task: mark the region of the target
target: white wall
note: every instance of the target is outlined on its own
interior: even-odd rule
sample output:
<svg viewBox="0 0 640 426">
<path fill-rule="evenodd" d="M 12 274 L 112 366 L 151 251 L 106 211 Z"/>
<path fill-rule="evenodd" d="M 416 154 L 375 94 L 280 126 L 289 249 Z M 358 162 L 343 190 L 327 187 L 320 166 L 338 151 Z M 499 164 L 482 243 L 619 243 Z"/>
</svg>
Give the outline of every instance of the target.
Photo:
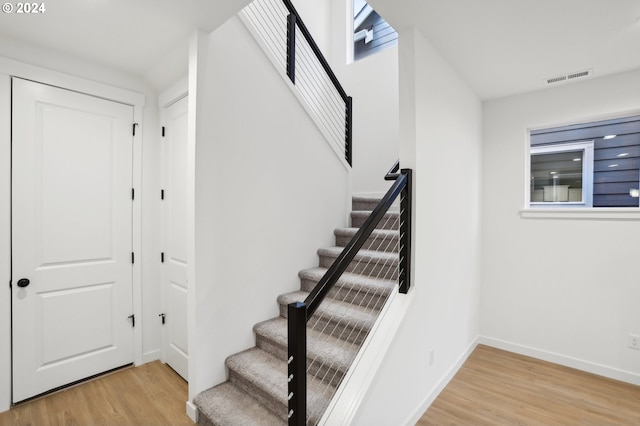
<svg viewBox="0 0 640 426">
<path fill-rule="evenodd" d="M 352 0 L 331 0 L 331 52 L 330 63 L 348 95 L 353 97 L 353 161 L 352 186 L 354 194 L 373 194 L 386 192 L 390 184 L 383 177 L 399 157 L 399 88 L 398 65 L 398 47 L 390 48 L 361 60 L 352 63 L 348 55 L 347 45 L 353 38 L 347 31 L 353 26 Z"/>
<path fill-rule="evenodd" d="M 481 103 L 469 88 L 417 30 L 407 29 L 400 33 L 400 54 L 401 112 L 407 119 L 402 121 L 402 132 L 401 163 L 414 167 L 415 191 L 415 231 L 413 301 L 381 368 L 353 424 L 369 425 L 411 424 L 416 421 L 474 346 L 479 331 L 480 247 Z"/>
<path fill-rule="evenodd" d="M 515 351 L 640 384 L 640 352 L 628 348 L 627 334 L 640 334 L 640 290 L 637 264 L 640 257 L 640 213 L 632 220 L 590 219 L 533 219 L 520 217 L 518 213 L 524 206 L 526 179 L 525 174 L 527 137 L 527 128 L 572 123 L 640 110 L 640 71 L 634 71 L 537 92 L 486 102 L 484 106 L 483 169 L 483 281 L 481 331 L 489 343 Z"/>
<path fill-rule="evenodd" d="M 134 76 L 93 63 L 8 39 L 0 39 L 0 57 L 11 58 L 4 65 L 4 73 L 21 76 L 22 64 L 34 65 L 41 69 L 43 77 L 49 75 L 49 70 L 64 76 L 74 76 L 66 80 L 71 81 L 75 77 L 145 94 L 146 104 L 142 117 L 142 147 L 137 152 L 142 154 L 142 173 L 141 188 L 137 188 L 136 195 L 140 198 L 143 229 L 140 242 L 143 253 L 135 259 L 141 259 L 142 290 L 142 354 L 135 355 L 144 361 L 158 359 L 160 346 L 160 323 L 157 316 L 160 309 L 160 288 L 159 261 L 160 243 L 158 234 L 160 213 L 157 195 L 160 189 L 159 170 L 159 135 L 156 94 L 145 82 Z M 9 176 L 9 149 L 10 97 L 3 95 L 0 107 L 0 127 L 3 132 L 0 136 L 0 162 L 4 165 L 0 179 L 0 253 L 0 282 L 4 283 L 0 292 L 0 359 L 0 411 L 8 410 L 10 402 L 9 390 L 10 382 L 10 342 L 8 333 L 10 329 L 10 291 L 8 287 L 10 258 L 8 217 L 10 213 Z M 9 78 L 2 74 L 0 92 L 9 91 Z M 31 74 L 30 78 L 39 79 Z M 16 61 L 17 66 L 10 65 Z"/>
<path fill-rule="evenodd" d="M 398 69 L 398 48 L 394 47 L 347 65 L 344 75 L 344 85 L 349 95 L 353 97 L 353 172 L 352 187 L 354 193 L 376 193 L 385 192 L 388 188 L 388 182 L 383 177 L 399 157 L 399 92 Z"/>
<path fill-rule="evenodd" d="M 190 399 L 202 390 L 226 380 L 224 361 L 227 356 L 254 345 L 253 324 L 279 315 L 276 296 L 299 288 L 298 271 L 318 264 L 316 249 L 333 243 L 333 228 L 346 225 L 348 197 L 348 171 L 322 136 L 288 86 L 289 82 L 278 73 L 239 19 L 233 18 L 213 33 L 201 44 L 192 48 L 190 71 L 190 106 L 196 106 L 195 187 L 195 237 L 191 265 L 190 297 L 193 333 L 190 337 Z M 192 83 L 197 76 L 197 97 Z"/>
</svg>

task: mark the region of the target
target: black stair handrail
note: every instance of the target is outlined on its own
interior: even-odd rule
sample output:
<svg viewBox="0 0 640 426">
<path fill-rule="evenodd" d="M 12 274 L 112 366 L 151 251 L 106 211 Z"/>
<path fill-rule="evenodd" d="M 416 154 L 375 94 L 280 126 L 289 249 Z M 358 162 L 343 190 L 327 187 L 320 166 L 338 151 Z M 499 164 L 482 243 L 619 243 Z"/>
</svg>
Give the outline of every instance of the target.
<svg viewBox="0 0 640 426">
<path fill-rule="evenodd" d="M 295 72 L 296 48 L 295 31 L 296 25 L 299 29 L 338 93 L 345 104 L 345 141 L 345 159 L 350 166 L 352 166 L 352 148 L 353 108 L 352 97 L 348 96 L 341 84 L 322 53 L 304 22 L 290 0 L 282 0 L 290 14 L 287 18 L 287 43 L 286 68 L 287 74 L 294 85 L 296 84 Z"/>
<path fill-rule="evenodd" d="M 402 173 L 396 178 L 395 182 L 351 240 L 346 246 L 321 279 L 304 301 L 307 307 L 307 321 L 312 316 L 326 296 L 346 270 L 353 259 L 382 219 L 397 197 L 406 186 L 409 178 L 409 173 Z"/>
<path fill-rule="evenodd" d="M 344 101 L 347 102 L 348 96 L 331 68 L 325 58 L 308 29 L 290 0 L 282 0 L 285 6 L 291 14 L 295 16 L 295 23 L 299 28 L 308 43 L 330 79 Z"/>
<path fill-rule="evenodd" d="M 397 173 L 399 169 L 400 165 L 399 160 L 397 160 L 392 167 L 387 173 L 384 178 L 386 180 L 395 180 L 399 177 L 399 173 Z"/>
<path fill-rule="evenodd" d="M 409 291 L 411 274 L 412 214 L 412 169 L 402 169 L 398 174 L 399 160 L 386 175 L 385 180 L 396 180 L 366 220 L 304 301 L 288 304 L 288 368 L 289 426 L 306 426 L 307 384 L 306 325 L 329 292 L 337 282 L 399 195 L 401 195 L 400 218 L 400 247 L 399 292 L 405 294 Z"/>
</svg>

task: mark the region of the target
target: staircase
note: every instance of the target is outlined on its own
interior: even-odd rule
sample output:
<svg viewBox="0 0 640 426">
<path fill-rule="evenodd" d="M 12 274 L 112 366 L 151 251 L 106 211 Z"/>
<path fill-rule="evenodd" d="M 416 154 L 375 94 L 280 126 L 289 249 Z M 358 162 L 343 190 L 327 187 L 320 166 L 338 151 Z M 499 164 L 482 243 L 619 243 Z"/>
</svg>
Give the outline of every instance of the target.
<svg viewBox="0 0 640 426">
<path fill-rule="evenodd" d="M 308 324 L 307 361 L 307 424 L 315 425 L 320 421 L 335 392 L 352 363 L 397 281 L 398 269 L 398 234 L 399 212 L 388 212 L 347 271 L 340 279 Z M 227 381 L 197 395 L 193 401 L 198 410 L 198 423 L 204 425 L 226 426 L 235 425 L 274 425 L 287 423 L 287 304 L 305 299 L 375 207 L 380 200 L 354 196 L 352 203 L 352 228 L 335 229 L 336 247 L 318 249 L 319 267 L 299 272 L 300 291 L 279 295 L 280 316 L 254 325 L 257 346 L 228 357 L 226 361 L 229 377 Z"/>
</svg>

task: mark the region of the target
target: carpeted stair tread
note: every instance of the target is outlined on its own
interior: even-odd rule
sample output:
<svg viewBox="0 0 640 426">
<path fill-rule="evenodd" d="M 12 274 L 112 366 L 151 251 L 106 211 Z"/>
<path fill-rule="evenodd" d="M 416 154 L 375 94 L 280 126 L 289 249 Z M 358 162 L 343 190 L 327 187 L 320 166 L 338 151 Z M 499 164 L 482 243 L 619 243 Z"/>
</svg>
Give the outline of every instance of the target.
<svg viewBox="0 0 640 426">
<path fill-rule="evenodd" d="M 287 419 L 288 403 L 287 360 L 277 358 L 262 349 L 255 347 L 226 358 L 226 363 L 230 373 L 230 380 L 263 404 L 277 415 L 279 414 L 282 420 Z M 329 399 L 335 391 L 334 387 L 307 375 L 307 413 L 308 421 L 316 425 L 329 403 Z"/>
<path fill-rule="evenodd" d="M 360 250 L 355 256 L 351 263 L 347 267 L 346 271 L 361 274 L 364 276 L 378 276 L 387 279 L 397 279 L 399 260 L 398 253 L 372 250 Z M 343 250 L 343 247 L 326 247 L 318 249 L 319 263 L 319 267 L 330 267 L 336 260 Z"/>
<path fill-rule="evenodd" d="M 366 293 L 385 296 L 389 294 L 397 283 L 397 281 L 365 276 L 360 274 L 344 273 L 336 283 L 334 287 L 341 287 L 357 294 L 361 294 Z M 298 275 L 301 280 L 306 280 L 317 284 L 326 273 L 329 268 L 317 267 L 300 271 Z M 311 289 L 303 288 L 306 291 L 311 291 Z"/>
<path fill-rule="evenodd" d="M 398 230 L 382 229 L 374 229 L 371 235 L 379 238 L 388 239 L 398 237 Z M 334 230 L 334 234 L 336 235 L 352 237 L 356 234 L 359 228 L 353 227 L 347 228 L 338 228 Z"/>
<path fill-rule="evenodd" d="M 377 205 L 380 202 L 381 198 L 377 197 L 366 196 L 358 195 L 352 195 L 352 211 L 372 211 Z"/>
<path fill-rule="evenodd" d="M 338 386 L 340 378 L 345 374 L 356 355 L 359 348 L 355 345 L 345 341 L 325 334 L 319 331 L 307 328 L 307 346 L 308 368 L 314 365 L 326 365 L 331 367 L 326 380 L 331 380 L 338 372 L 341 376 L 337 378 L 338 382 L 333 385 Z M 287 331 L 288 321 L 282 317 L 277 317 L 257 324 L 253 328 L 257 336 L 259 347 L 284 360 L 287 359 Z"/>
<path fill-rule="evenodd" d="M 399 220 L 400 214 L 397 212 L 387 212 L 385 214 L 376 228 L 379 229 L 399 229 Z M 352 227 L 360 228 L 372 212 L 368 211 L 352 211 L 351 214 Z"/>
<path fill-rule="evenodd" d="M 193 402 L 199 410 L 201 418 L 204 415 L 207 421 L 202 423 L 214 426 L 261 426 L 286 425 L 287 422 L 274 414 L 250 395 L 231 382 L 228 381 L 200 393 L 194 398 Z"/>
<path fill-rule="evenodd" d="M 364 249 L 390 252 L 394 251 L 397 252 L 399 245 L 399 234 L 398 230 L 388 229 L 374 229 L 363 247 Z M 334 234 L 336 238 L 336 245 L 342 247 L 346 246 L 356 234 L 359 230 L 359 228 L 339 228 L 334 230 Z"/>
<path fill-rule="evenodd" d="M 395 203 L 371 235 L 354 260 L 327 295 L 307 324 L 307 424 L 317 424 L 332 400 L 336 391 L 377 319 L 380 311 L 397 283 L 399 257 L 397 252 L 399 220 L 398 203 Z M 199 411 L 198 423 L 207 426 L 283 425 L 287 424 L 288 404 L 287 355 L 287 305 L 306 298 L 341 252 L 378 203 L 378 198 L 355 196 L 352 201 L 353 209 L 351 214 L 352 228 L 335 229 L 336 247 L 318 249 L 319 267 L 299 272 L 301 290 L 277 296 L 281 316 L 254 325 L 257 346 L 228 357 L 225 362 L 228 372 L 228 381 L 198 394 L 193 401 Z"/>
<path fill-rule="evenodd" d="M 315 312 L 314 316 L 322 316 L 330 318 L 341 323 L 349 324 L 352 327 L 364 330 L 370 330 L 377 318 L 378 312 L 374 310 L 364 307 L 331 299 L 325 299 Z M 309 294 L 309 292 L 299 291 L 279 295 L 277 299 L 281 307 L 285 308 L 282 316 L 286 318 L 286 308 L 288 304 L 300 301 L 304 301 Z M 310 323 L 314 319 L 310 318 Z"/>
<path fill-rule="evenodd" d="M 375 196 L 353 195 L 352 198 L 352 211 L 373 211 L 383 198 L 380 196 Z M 400 203 L 400 199 L 398 197 L 392 204 L 389 209 L 389 211 L 398 211 Z"/>
<path fill-rule="evenodd" d="M 399 262 L 398 253 L 388 252 L 384 252 L 373 250 L 360 250 L 356 255 L 353 262 L 370 260 L 374 261 L 377 260 L 384 262 L 388 265 L 395 265 Z M 337 258 L 341 253 L 345 247 L 339 247 L 327 247 L 318 249 L 317 252 L 319 256 L 324 256 L 333 258 Z"/>
</svg>

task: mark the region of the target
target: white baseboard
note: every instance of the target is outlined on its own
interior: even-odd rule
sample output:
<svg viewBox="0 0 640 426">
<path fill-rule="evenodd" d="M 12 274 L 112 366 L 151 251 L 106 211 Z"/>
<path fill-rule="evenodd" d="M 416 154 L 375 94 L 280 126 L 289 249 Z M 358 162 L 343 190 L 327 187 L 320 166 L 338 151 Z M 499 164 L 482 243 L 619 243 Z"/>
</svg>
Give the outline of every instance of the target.
<svg viewBox="0 0 640 426">
<path fill-rule="evenodd" d="M 612 367 L 552 352 L 493 338 L 485 336 L 480 336 L 477 343 L 546 361 L 587 372 L 594 374 L 640 386 L 640 374 L 622 370 Z"/>
<path fill-rule="evenodd" d="M 194 404 L 190 401 L 186 401 L 186 413 L 191 420 L 195 423 L 197 423 L 198 419 L 198 413 L 197 409 Z"/>
<path fill-rule="evenodd" d="M 142 360 L 143 364 L 144 364 L 155 361 L 160 359 L 161 354 L 161 350 L 154 350 L 144 353 L 143 352 Z"/>
<path fill-rule="evenodd" d="M 416 424 L 421 417 L 447 385 L 466 361 L 467 359 L 475 349 L 478 343 L 479 338 L 475 338 L 454 364 L 447 372 L 439 382 L 430 390 L 420 406 L 416 409 L 409 419 L 405 424 L 410 425 Z"/>
</svg>

